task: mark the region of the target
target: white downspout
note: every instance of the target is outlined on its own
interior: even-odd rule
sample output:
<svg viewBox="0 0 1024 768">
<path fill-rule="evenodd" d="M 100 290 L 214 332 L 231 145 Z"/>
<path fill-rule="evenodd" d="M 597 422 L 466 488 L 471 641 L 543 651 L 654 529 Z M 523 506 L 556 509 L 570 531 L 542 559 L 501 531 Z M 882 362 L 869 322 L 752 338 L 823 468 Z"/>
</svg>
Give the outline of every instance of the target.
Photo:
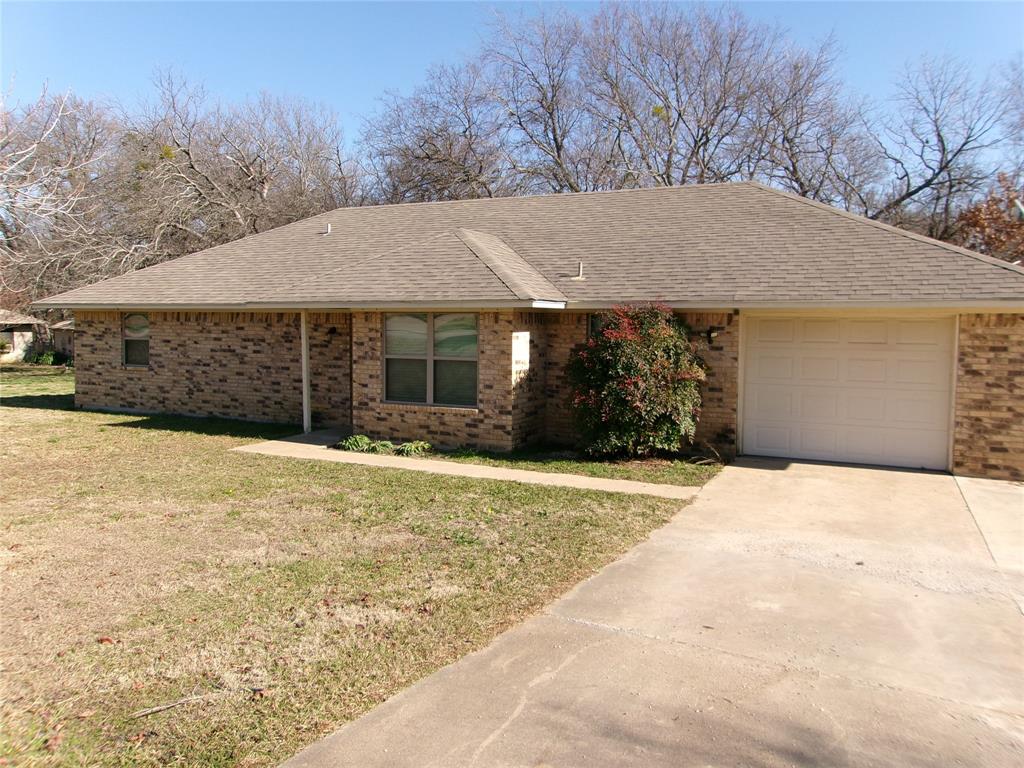
<svg viewBox="0 0 1024 768">
<path fill-rule="evenodd" d="M 308 322 L 307 311 L 303 310 L 300 314 L 301 322 L 300 326 L 301 342 L 301 364 L 302 386 L 302 408 L 303 432 L 308 433 L 312 432 L 311 417 L 309 358 Z"/>
</svg>

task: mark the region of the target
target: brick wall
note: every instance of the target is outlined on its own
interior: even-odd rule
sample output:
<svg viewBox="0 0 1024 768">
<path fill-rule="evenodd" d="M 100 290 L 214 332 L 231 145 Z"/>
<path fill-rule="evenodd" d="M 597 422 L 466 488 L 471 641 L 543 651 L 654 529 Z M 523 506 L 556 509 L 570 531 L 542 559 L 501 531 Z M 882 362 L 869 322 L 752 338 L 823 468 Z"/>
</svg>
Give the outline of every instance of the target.
<svg viewBox="0 0 1024 768">
<path fill-rule="evenodd" d="M 512 342 L 513 312 L 505 311 L 479 313 L 478 403 L 476 408 L 450 407 L 383 402 L 383 317 L 382 313 L 356 312 L 352 315 L 353 349 L 353 431 L 379 439 L 400 440 L 421 439 L 443 448 L 465 446 L 500 451 L 510 450 L 514 443 L 511 346 Z"/>
<path fill-rule="evenodd" d="M 739 341 L 738 315 L 731 311 L 681 313 L 681 317 L 695 334 L 705 336 L 709 329 L 716 333 L 702 354 L 708 369 L 706 380 L 702 387 L 702 409 L 695 439 L 696 446 L 710 446 L 727 460 L 736 456 L 738 405 Z"/>
<path fill-rule="evenodd" d="M 955 474 L 1024 481 L 1024 314 L 971 314 L 960 316 L 954 435 L 953 466 Z"/>
<path fill-rule="evenodd" d="M 535 442 L 573 444 L 576 440 L 569 409 L 569 385 L 564 369 L 572 350 L 587 339 L 588 313 L 545 313 L 504 311 L 479 314 L 479 401 L 476 409 L 382 403 L 382 313 L 357 312 L 352 315 L 353 343 L 352 380 L 354 384 L 353 430 L 382 440 L 425 439 L 440 447 L 471 446 L 500 451 Z M 703 393 L 704 404 L 697 434 L 698 445 L 709 444 L 727 458 L 735 454 L 738 372 L 738 325 L 733 311 L 688 313 L 682 316 L 698 334 L 713 327 L 718 333 L 704 354 L 710 369 Z M 522 346 L 513 358 L 518 333 L 520 346 L 528 337 L 528 355 Z"/>
<path fill-rule="evenodd" d="M 145 368 L 127 368 L 122 365 L 121 314 L 113 312 L 77 312 L 76 317 L 76 405 L 87 408 L 120 409 L 291 423 L 302 423 L 300 325 L 298 313 L 148 312 L 150 324 L 150 365 Z M 348 317 L 343 314 L 310 314 L 311 405 L 321 425 L 344 426 L 348 421 Z"/>
<path fill-rule="evenodd" d="M 546 392 L 545 387 L 545 362 L 547 351 L 547 333 L 549 316 L 540 313 L 526 312 L 516 312 L 513 317 L 512 338 L 512 366 L 511 377 L 513 389 L 513 436 L 516 447 L 545 441 Z"/>
<path fill-rule="evenodd" d="M 556 444 L 573 445 L 577 438 L 572 421 L 569 403 L 570 397 L 570 387 L 565 367 L 573 350 L 586 341 L 588 333 L 588 315 L 584 313 L 558 313 L 547 316 L 544 363 L 544 388 L 546 405 L 544 416 L 544 431 L 547 440 Z"/>
<path fill-rule="evenodd" d="M 351 337 L 351 315 L 347 313 L 318 313 L 310 312 L 307 317 L 309 340 L 310 378 L 310 405 L 313 425 L 349 428 L 351 420 Z M 301 395 L 300 391 L 300 416 L 301 412 Z"/>
</svg>

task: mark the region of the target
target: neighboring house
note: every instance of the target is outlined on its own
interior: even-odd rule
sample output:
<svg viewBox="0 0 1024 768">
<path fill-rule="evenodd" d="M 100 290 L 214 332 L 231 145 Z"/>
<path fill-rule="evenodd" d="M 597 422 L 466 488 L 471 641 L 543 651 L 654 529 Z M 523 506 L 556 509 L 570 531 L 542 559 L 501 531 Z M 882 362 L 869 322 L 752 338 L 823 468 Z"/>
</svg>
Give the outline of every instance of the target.
<svg viewBox="0 0 1024 768">
<path fill-rule="evenodd" d="M 664 301 L 710 341 L 705 358 L 709 368 L 698 438 L 727 455 L 740 453 L 943 469 L 975 475 L 1024 479 L 1024 269 L 754 183 L 731 184 L 341 209 L 48 299 L 36 306 L 76 311 L 76 402 L 80 407 L 222 416 L 345 427 L 377 437 L 506 450 L 534 441 L 572 441 L 564 367 L 572 349 L 586 340 L 590 315 L 622 302 Z"/>
<path fill-rule="evenodd" d="M 74 358 L 74 319 L 70 319 L 51 324 L 50 329 L 53 349 L 69 358 Z"/>
<path fill-rule="evenodd" d="M 45 328 L 45 322 L 34 317 L 7 310 L 0 310 L 0 362 L 6 363 L 15 362 L 20 362 L 33 347 L 41 330 Z"/>
</svg>

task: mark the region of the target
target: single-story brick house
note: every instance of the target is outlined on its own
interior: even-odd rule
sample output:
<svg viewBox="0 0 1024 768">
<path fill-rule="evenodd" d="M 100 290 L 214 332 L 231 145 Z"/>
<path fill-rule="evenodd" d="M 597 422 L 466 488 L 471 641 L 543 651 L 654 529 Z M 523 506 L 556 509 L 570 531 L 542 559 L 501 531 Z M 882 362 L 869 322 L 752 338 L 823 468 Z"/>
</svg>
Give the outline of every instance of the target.
<svg viewBox="0 0 1024 768">
<path fill-rule="evenodd" d="M 38 344 L 40 334 L 45 340 L 45 333 L 46 323 L 38 318 L 8 310 L 0 310 L 0 362 L 4 363 L 19 362 Z"/>
<path fill-rule="evenodd" d="M 52 345 L 54 350 L 70 358 L 74 358 L 74 318 L 57 322 L 50 324 L 50 330 L 52 341 Z"/>
<path fill-rule="evenodd" d="M 571 350 L 586 339 L 592 314 L 619 303 L 657 301 L 670 305 L 709 340 L 707 380 L 698 438 L 727 454 L 740 453 L 931 468 L 1001 478 L 1024 479 L 1024 269 L 751 182 L 669 188 L 340 209 L 38 302 L 36 307 L 73 309 L 76 323 L 76 404 L 86 408 L 207 415 L 344 427 L 376 437 L 505 450 L 534 441 L 572 441 L 564 367 Z"/>
</svg>

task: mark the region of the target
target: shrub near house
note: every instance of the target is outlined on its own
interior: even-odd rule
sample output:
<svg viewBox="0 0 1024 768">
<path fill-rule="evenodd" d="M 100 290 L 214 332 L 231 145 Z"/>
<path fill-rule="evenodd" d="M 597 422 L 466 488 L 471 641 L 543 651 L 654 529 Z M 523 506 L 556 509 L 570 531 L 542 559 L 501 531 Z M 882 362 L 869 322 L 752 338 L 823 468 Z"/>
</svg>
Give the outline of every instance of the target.
<svg viewBox="0 0 1024 768">
<path fill-rule="evenodd" d="M 602 316 L 602 326 L 570 360 L 568 373 L 572 388 L 571 404 L 574 418 L 589 453 L 596 455 L 648 456 L 660 452 L 676 452 L 693 440 L 699 415 L 701 400 L 699 385 L 705 378 L 704 365 L 696 355 L 686 325 L 665 306 L 651 304 L 640 306 L 619 306 Z"/>
</svg>

